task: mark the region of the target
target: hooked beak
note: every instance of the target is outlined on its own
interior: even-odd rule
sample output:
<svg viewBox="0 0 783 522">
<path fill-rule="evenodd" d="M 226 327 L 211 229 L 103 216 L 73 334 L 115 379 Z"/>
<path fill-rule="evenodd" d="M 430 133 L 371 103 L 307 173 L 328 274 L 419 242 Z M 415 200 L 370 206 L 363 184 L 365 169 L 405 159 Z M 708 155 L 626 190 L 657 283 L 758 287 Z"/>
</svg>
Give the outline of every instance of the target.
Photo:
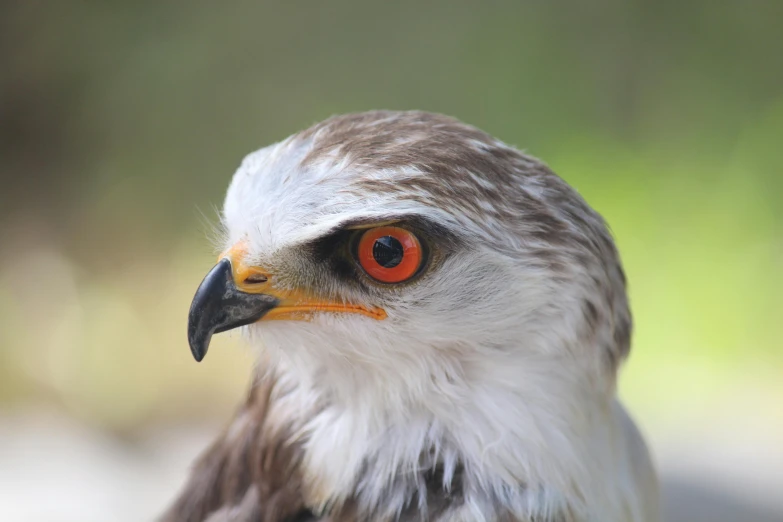
<svg viewBox="0 0 783 522">
<path fill-rule="evenodd" d="M 258 321 L 270 310 L 278 304 L 279 300 L 273 296 L 264 294 L 252 294 L 239 291 L 234 283 L 231 262 L 226 258 L 222 258 L 206 276 L 197 290 L 191 305 L 188 321 L 188 339 L 193 357 L 199 362 L 203 359 L 207 352 L 212 335 Z"/>
<path fill-rule="evenodd" d="M 309 320 L 315 312 L 341 312 L 356 313 L 380 320 L 386 318 L 386 312 L 380 308 L 321 299 L 302 289 L 281 289 L 275 287 L 272 274 L 260 267 L 249 266 L 244 263 L 246 252 L 244 243 L 240 242 L 225 253 L 204 279 L 195 294 L 188 317 L 188 339 L 193 357 L 200 362 L 206 354 L 213 334 L 223 332 L 262 320 Z"/>
</svg>

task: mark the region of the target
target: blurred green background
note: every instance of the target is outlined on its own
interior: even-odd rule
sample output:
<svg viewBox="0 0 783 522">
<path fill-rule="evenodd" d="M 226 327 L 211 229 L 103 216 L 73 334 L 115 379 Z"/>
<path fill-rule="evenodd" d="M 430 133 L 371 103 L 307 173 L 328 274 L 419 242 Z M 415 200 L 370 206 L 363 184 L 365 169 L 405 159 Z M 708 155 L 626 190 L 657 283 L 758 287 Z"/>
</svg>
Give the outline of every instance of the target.
<svg viewBox="0 0 783 522">
<path fill-rule="evenodd" d="M 110 441 L 133 445 L 162 430 L 211 432 L 229 416 L 245 386 L 252 360 L 235 339 L 220 335 L 212 357 L 194 364 L 185 341 L 186 315 L 193 292 L 215 257 L 208 236 L 232 173 L 244 155 L 333 114 L 377 108 L 427 110 L 451 114 L 543 159 L 579 191 L 610 222 L 626 266 L 636 324 L 632 354 L 620 378 L 620 393 L 648 435 L 665 477 L 736 494 L 750 506 L 780 507 L 772 486 L 783 481 L 783 2 L 693 0 L 368 3 L 370 2 L 4 2 L 0 13 L 0 441 L 26 440 L 28 433 L 57 432 L 60 423 Z M 670 517 L 706 517 L 694 497 L 672 500 L 683 488 L 667 486 Z M 33 520 L 19 492 L 0 498 L 20 520 Z M 30 456 L 15 465 L 32 466 L 41 454 L 28 444 Z M 72 520 L 93 520 L 83 512 Z"/>
</svg>

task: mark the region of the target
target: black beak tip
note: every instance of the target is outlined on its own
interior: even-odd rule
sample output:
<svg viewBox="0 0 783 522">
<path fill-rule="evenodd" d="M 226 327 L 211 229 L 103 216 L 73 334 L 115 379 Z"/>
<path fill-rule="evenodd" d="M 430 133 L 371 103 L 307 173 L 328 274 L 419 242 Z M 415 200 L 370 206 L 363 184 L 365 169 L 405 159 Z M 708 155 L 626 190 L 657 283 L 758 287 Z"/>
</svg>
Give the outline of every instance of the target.
<svg viewBox="0 0 783 522">
<path fill-rule="evenodd" d="M 203 325 L 197 317 L 200 315 L 198 311 L 194 311 L 192 306 L 189 316 L 188 327 L 188 340 L 191 352 L 194 358 L 197 362 L 201 362 L 206 355 L 213 332 L 199 327 Z"/>
<path fill-rule="evenodd" d="M 191 346 L 191 352 L 196 362 L 201 362 L 206 354 L 206 349 L 197 348 L 192 345 Z"/>
<path fill-rule="evenodd" d="M 203 339 L 203 336 L 195 336 L 189 331 L 189 343 L 191 352 L 194 358 L 197 362 L 201 362 L 205 356 L 208 350 L 209 344 L 209 339 Z M 211 333 L 208 337 L 211 338 Z"/>
</svg>

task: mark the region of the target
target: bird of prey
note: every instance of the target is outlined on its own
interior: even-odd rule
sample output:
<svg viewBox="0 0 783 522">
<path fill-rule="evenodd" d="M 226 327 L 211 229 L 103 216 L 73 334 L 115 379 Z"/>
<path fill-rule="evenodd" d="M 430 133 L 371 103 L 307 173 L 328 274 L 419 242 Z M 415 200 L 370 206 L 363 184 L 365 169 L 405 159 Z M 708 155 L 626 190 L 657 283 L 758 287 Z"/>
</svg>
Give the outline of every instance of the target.
<svg viewBox="0 0 783 522">
<path fill-rule="evenodd" d="M 623 270 L 613 241 L 602 218 L 566 183 L 541 162 L 456 119 L 424 112 L 375 111 L 337 116 L 247 156 L 231 180 L 222 214 L 224 252 L 196 291 L 189 315 L 188 334 L 191 351 L 198 362 L 206 355 L 212 335 L 239 327 L 259 358 L 249 395 L 225 431 L 195 464 L 186 486 L 161 519 L 167 522 L 412 522 L 651 522 L 657 519 L 657 482 L 644 441 L 616 398 L 616 374 L 629 351 L 632 325 Z"/>
</svg>

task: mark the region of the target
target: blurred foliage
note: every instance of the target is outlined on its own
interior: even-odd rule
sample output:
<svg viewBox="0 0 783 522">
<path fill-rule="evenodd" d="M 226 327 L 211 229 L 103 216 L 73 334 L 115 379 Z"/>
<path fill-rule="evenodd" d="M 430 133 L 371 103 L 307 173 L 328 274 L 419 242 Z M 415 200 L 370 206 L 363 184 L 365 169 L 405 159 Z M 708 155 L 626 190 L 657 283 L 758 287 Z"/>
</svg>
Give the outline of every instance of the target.
<svg viewBox="0 0 783 522">
<path fill-rule="evenodd" d="M 782 434 L 780 369 L 783 365 L 783 37 L 783 1 L 621 0 L 475 3 L 462 0 L 446 2 L 128 2 L 6 2 L 0 11 L 0 405 L 17 406 L 33 401 L 53 401 L 82 418 L 121 430 L 172 417 L 225 416 L 245 385 L 252 358 L 240 348 L 219 349 L 200 366 L 192 362 L 185 340 L 185 319 L 192 293 L 215 257 L 206 236 L 231 175 L 243 155 L 332 114 L 373 108 L 422 109 L 452 114 L 544 159 L 608 218 L 627 266 L 636 323 L 633 354 L 621 378 L 621 392 L 648 424 L 673 425 L 733 401 L 774 421 Z"/>
</svg>

